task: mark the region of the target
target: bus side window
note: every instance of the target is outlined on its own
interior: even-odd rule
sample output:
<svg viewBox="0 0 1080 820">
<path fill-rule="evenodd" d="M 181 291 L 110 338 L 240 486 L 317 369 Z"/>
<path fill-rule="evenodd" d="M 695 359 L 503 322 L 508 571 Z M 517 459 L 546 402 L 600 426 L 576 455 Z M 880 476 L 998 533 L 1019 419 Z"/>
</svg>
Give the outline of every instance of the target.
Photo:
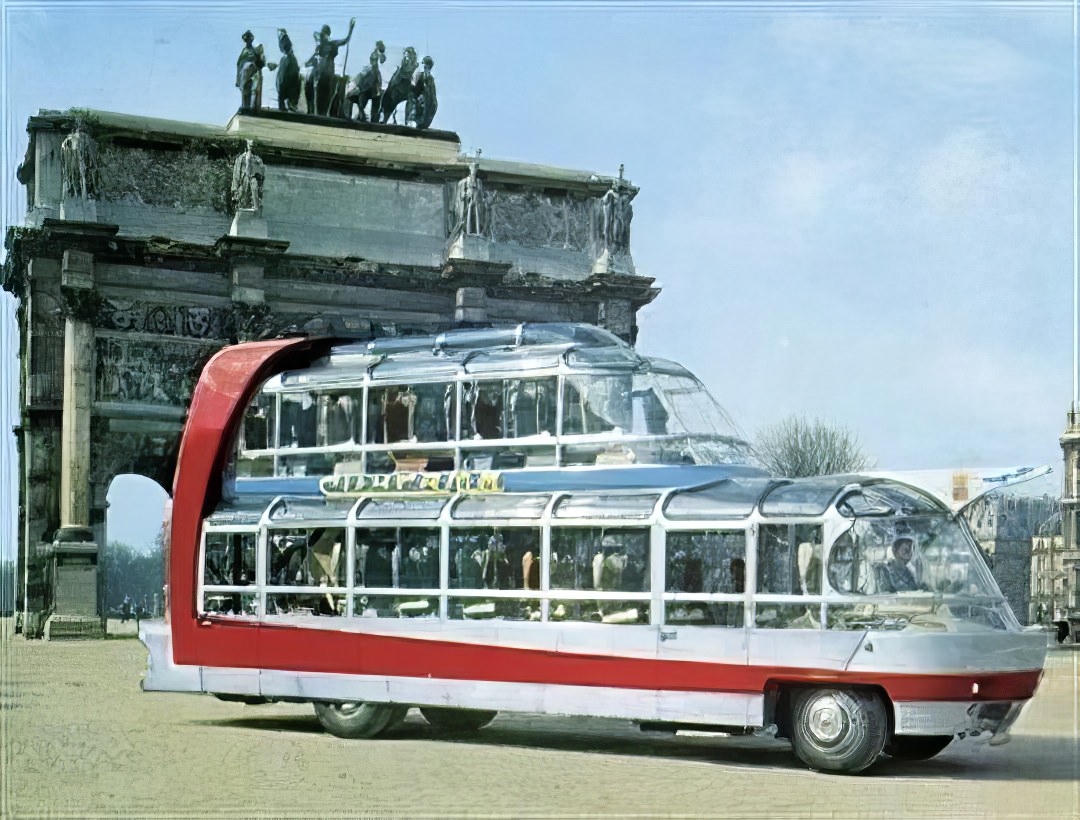
<svg viewBox="0 0 1080 820">
<path fill-rule="evenodd" d="M 346 560 L 345 549 L 345 531 L 339 528 L 314 528 L 316 529 L 272 530 L 268 535 L 267 584 L 273 586 L 314 586 L 343 587 Z"/>
<path fill-rule="evenodd" d="M 258 393 L 249 407 L 244 419 L 242 450 L 262 450 L 269 449 L 275 446 L 274 438 L 276 410 L 276 400 L 273 394 Z"/>
<path fill-rule="evenodd" d="M 758 548 L 758 580 L 757 589 L 759 593 L 798 595 L 818 595 L 821 591 L 822 530 L 820 525 L 796 525 L 770 524 L 761 527 Z"/>
<path fill-rule="evenodd" d="M 316 445 L 317 416 L 316 397 L 312 391 L 296 393 L 282 393 L 280 439 L 278 447 L 311 447 Z"/>
<path fill-rule="evenodd" d="M 505 436 L 504 381 L 491 381 L 489 382 L 475 382 L 465 385 L 463 396 L 462 436 L 467 439 L 488 439 L 501 438 Z"/>
<path fill-rule="evenodd" d="M 551 530 L 550 583 L 552 589 L 593 590 L 608 592 L 649 593 L 649 534 L 647 529 L 615 529 L 576 527 L 556 527 Z M 554 620 L 579 620 L 609 623 L 647 623 L 649 619 L 649 602 L 645 600 L 567 600 L 552 601 L 550 617 Z"/>
<path fill-rule="evenodd" d="M 256 533 L 231 533 L 209 532 L 206 535 L 206 547 L 204 563 L 204 585 L 245 586 L 255 582 L 255 567 Z"/>
<path fill-rule="evenodd" d="M 740 530 L 727 532 L 719 531 L 703 531 L 693 532 L 669 531 L 667 537 L 666 593 L 681 593 L 742 594 L 745 588 L 745 533 Z M 665 622 L 707 625 L 742 626 L 743 606 L 742 602 L 681 602 L 671 601 L 665 605 Z"/>
<path fill-rule="evenodd" d="M 555 432 L 555 424 L 557 389 L 557 378 L 551 377 L 540 379 L 517 379 L 507 380 L 507 395 L 509 408 L 507 436 L 515 438 Z"/>
<path fill-rule="evenodd" d="M 538 568 L 532 571 L 540 556 L 541 535 L 539 529 L 530 527 L 481 527 L 455 529 L 450 534 L 449 585 L 451 590 L 532 590 L 538 588 Z M 448 613 L 452 619 L 540 620 L 540 600 L 530 596 L 489 598 L 475 595 L 458 597 L 451 594 Z"/>
<path fill-rule="evenodd" d="M 359 425 L 359 413 L 361 405 L 361 394 L 355 391 L 336 393 L 325 393 L 320 395 L 318 401 L 318 426 L 317 441 L 320 446 L 340 444 L 356 440 L 356 431 Z"/>
</svg>

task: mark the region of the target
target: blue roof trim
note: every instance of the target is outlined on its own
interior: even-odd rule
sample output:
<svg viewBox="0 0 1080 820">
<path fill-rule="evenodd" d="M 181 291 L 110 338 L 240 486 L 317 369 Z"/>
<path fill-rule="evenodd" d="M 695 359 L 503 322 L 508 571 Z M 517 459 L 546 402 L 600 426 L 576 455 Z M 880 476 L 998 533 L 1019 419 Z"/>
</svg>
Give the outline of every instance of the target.
<svg viewBox="0 0 1080 820">
<path fill-rule="evenodd" d="M 234 484 L 235 495 L 263 495 L 267 496 L 288 495 L 321 495 L 319 487 L 319 477 L 315 476 L 307 477 L 277 477 L 255 478 L 237 478 Z"/>
</svg>

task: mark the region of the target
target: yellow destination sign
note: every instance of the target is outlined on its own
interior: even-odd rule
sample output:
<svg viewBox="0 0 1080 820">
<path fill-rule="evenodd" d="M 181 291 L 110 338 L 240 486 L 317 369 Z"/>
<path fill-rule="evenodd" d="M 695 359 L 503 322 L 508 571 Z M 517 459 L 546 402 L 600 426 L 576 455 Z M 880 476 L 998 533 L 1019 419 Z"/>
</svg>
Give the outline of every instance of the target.
<svg viewBox="0 0 1080 820">
<path fill-rule="evenodd" d="M 319 483 L 321 492 L 329 498 L 352 497 L 368 494 L 409 492 L 424 493 L 461 493 L 466 492 L 485 493 L 500 492 L 504 490 L 503 473 L 495 471 L 461 471 L 443 472 L 400 472 L 385 474 L 374 474 L 358 473 L 324 476 Z"/>
</svg>

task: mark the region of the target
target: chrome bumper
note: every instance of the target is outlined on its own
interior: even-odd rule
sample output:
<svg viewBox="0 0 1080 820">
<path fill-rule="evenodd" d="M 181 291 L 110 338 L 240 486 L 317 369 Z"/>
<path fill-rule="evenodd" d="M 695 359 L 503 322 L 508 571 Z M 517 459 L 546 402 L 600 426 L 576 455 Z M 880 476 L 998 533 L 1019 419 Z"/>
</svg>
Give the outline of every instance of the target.
<svg viewBox="0 0 1080 820">
<path fill-rule="evenodd" d="M 897 735 L 955 735 L 960 738 L 969 737 L 973 738 L 984 737 L 990 740 L 991 745 L 998 745 L 1007 742 L 1009 731 L 1021 712 L 1026 701 L 989 701 L 985 702 L 899 702 L 894 704 L 894 730 Z"/>
</svg>

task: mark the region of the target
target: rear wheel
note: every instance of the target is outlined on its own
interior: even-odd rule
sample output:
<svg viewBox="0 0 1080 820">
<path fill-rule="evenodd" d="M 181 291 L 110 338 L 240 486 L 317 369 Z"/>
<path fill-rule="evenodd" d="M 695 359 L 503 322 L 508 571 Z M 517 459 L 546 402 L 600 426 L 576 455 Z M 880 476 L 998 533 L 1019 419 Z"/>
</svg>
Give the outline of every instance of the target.
<svg viewBox="0 0 1080 820">
<path fill-rule="evenodd" d="M 421 707 L 420 711 L 427 722 L 437 730 L 449 732 L 466 732 L 478 730 L 489 724 L 498 715 L 496 711 L 441 707 Z"/>
<path fill-rule="evenodd" d="M 932 758 L 946 748 L 953 739 L 953 735 L 931 736 L 898 736 L 894 735 L 885 746 L 884 753 L 898 760 L 926 760 Z"/>
<path fill-rule="evenodd" d="M 407 705 L 394 705 L 386 726 L 384 732 L 392 730 L 397 728 L 404 724 L 407 715 L 411 707 Z"/>
<path fill-rule="evenodd" d="M 363 702 L 334 703 L 330 702 L 314 702 L 314 708 L 317 716 L 324 729 L 335 736 L 353 739 L 374 737 L 386 729 L 395 711 L 395 707 L 390 704 Z"/>
<path fill-rule="evenodd" d="M 879 695 L 870 691 L 823 688 L 801 690 L 793 693 L 791 738 L 796 756 L 813 769 L 849 773 L 856 773 L 870 766 L 882 752 L 886 739 L 888 723 L 886 709 Z"/>
</svg>

